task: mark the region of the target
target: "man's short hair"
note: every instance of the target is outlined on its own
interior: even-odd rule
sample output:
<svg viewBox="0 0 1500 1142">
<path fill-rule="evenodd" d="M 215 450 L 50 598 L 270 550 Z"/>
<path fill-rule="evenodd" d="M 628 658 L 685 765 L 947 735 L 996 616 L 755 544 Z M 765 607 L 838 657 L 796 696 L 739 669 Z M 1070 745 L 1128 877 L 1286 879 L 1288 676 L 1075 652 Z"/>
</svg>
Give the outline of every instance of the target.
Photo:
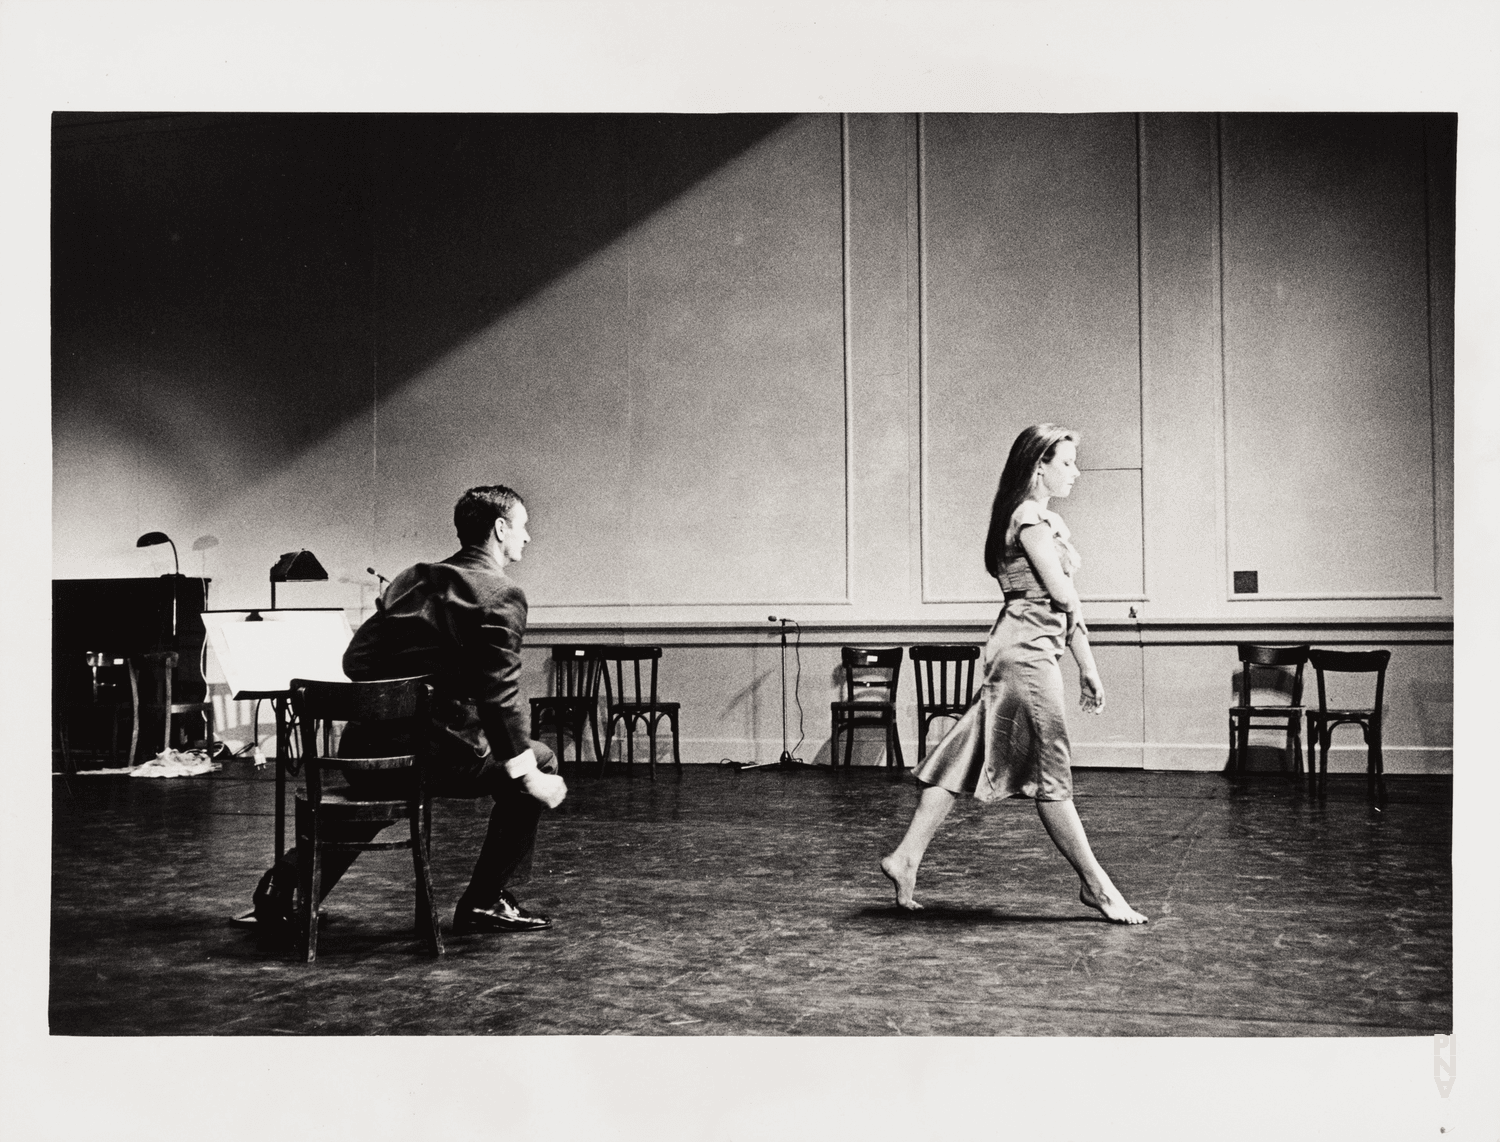
<svg viewBox="0 0 1500 1142">
<path fill-rule="evenodd" d="M 487 541 L 496 520 L 502 518 L 509 520 L 512 508 L 517 504 L 524 504 L 522 497 L 511 488 L 499 484 L 473 487 L 464 492 L 454 508 L 454 523 L 460 542 L 466 546 L 481 546 Z"/>
</svg>

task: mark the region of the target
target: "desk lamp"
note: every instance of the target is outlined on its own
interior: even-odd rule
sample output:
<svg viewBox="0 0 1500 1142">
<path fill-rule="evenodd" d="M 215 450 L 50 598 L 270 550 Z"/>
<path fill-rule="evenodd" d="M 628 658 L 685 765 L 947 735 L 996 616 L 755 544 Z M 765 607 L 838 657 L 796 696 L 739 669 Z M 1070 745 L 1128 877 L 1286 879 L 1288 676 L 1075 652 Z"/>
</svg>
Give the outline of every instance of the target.
<svg viewBox="0 0 1500 1142">
<path fill-rule="evenodd" d="M 294 552 L 284 553 L 270 571 L 271 609 L 276 609 L 276 583 L 281 582 L 295 582 L 328 580 L 328 575 L 313 553 L 305 549 Z"/>
<path fill-rule="evenodd" d="M 180 576 L 180 565 L 175 544 L 163 531 L 151 531 L 139 536 L 136 542 L 138 548 L 160 545 L 167 542 L 172 548 L 174 559 L 174 576 Z M 174 577 L 172 597 L 172 633 L 173 645 L 176 646 L 177 630 L 177 584 Z"/>
<path fill-rule="evenodd" d="M 178 556 L 175 544 L 166 533 L 158 531 L 151 531 L 139 536 L 135 544 L 138 548 L 158 545 L 165 543 L 171 545 L 174 557 L 174 574 L 180 574 L 180 565 L 178 561 Z"/>
</svg>

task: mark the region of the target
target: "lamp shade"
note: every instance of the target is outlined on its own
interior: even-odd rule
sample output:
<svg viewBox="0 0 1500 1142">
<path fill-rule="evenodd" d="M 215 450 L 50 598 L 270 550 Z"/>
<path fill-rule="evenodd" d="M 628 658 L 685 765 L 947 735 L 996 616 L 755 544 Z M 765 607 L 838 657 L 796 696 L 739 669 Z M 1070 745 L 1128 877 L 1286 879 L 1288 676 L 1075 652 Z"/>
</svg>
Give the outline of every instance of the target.
<svg viewBox="0 0 1500 1142">
<path fill-rule="evenodd" d="M 180 574 L 180 565 L 175 544 L 166 533 L 159 531 L 150 531 L 139 536 L 135 544 L 139 548 L 159 545 L 165 543 L 171 546 L 174 558 L 174 573 Z"/>
<path fill-rule="evenodd" d="M 270 571 L 270 582 L 294 582 L 327 580 L 329 576 L 314 554 L 305 549 L 294 552 L 284 553 Z"/>
</svg>

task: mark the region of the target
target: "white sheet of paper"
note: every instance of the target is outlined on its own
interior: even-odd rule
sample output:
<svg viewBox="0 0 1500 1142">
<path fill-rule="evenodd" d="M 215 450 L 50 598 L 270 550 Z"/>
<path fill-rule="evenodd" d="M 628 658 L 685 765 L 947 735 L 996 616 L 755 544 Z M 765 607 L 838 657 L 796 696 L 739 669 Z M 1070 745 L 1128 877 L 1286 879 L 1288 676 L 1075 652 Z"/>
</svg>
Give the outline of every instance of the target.
<svg viewBox="0 0 1500 1142">
<path fill-rule="evenodd" d="M 233 696 L 248 691 L 286 690 L 293 678 L 348 682 L 340 663 L 353 633 L 342 609 L 299 611 L 262 611 L 264 621 L 249 622 L 247 613 L 210 613 L 203 616 L 214 658 Z"/>
</svg>

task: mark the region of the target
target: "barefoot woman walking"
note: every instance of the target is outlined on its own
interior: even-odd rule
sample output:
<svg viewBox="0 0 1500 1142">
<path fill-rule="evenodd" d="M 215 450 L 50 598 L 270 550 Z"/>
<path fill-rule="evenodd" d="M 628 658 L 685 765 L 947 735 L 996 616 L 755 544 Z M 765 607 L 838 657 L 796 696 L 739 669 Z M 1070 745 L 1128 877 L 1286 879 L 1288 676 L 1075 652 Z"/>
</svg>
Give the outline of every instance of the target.
<svg viewBox="0 0 1500 1142">
<path fill-rule="evenodd" d="M 1062 518 L 1047 509 L 1050 498 L 1067 496 L 1077 476 L 1075 433 L 1048 423 L 1024 429 L 1013 445 L 994 500 L 985 547 L 986 568 L 1000 580 L 1005 602 L 988 638 L 982 661 L 986 673 L 980 697 L 914 772 L 924 788 L 902 844 L 881 862 L 882 871 L 895 885 L 898 905 L 912 910 L 921 907 L 913 897 L 917 870 L 926 849 L 960 792 L 986 803 L 1016 795 L 1034 798 L 1046 830 L 1081 878 L 1080 900 L 1116 923 L 1140 924 L 1148 919 L 1130 907 L 1093 855 L 1072 799 L 1070 752 L 1059 663 L 1066 647 L 1079 665 L 1083 709 L 1097 714 L 1104 708 L 1104 691 L 1081 618 L 1079 597 L 1071 577 L 1080 563 Z"/>
</svg>

